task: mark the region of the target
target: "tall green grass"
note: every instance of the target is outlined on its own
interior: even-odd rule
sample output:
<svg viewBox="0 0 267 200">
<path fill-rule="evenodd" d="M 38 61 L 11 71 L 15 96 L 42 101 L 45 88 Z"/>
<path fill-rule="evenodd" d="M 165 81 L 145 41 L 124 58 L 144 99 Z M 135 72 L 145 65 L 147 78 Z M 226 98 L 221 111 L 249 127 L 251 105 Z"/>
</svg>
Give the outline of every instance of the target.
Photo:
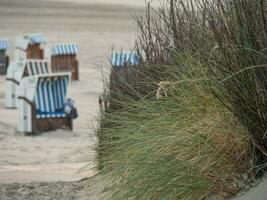
<svg viewBox="0 0 267 200">
<path fill-rule="evenodd" d="M 219 83 L 218 91 L 214 92 L 223 104 L 227 106 L 232 113 L 236 116 L 243 126 L 247 128 L 249 134 L 252 139 L 256 149 L 255 162 L 255 167 L 256 173 L 260 172 L 267 167 L 266 163 L 267 147 L 267 140 L 266 136 L 267 124 L 267 92 L 267 64 L 267 53 L 266 49 L 267 45 L 267 2 L 264 0 L 243 0 L 223 1 L 217 0 L 211 3 L 206 3 L 206 9 L 209 16 L 209 20 L 210 28 L 214 35 L 215 40 L 217 44 L 217 48 L 211 56 L 210 65 L 211 70 Z"/>
<path fill-rule="evenodd" d="M 213 84 L 206 73 L 207 69 L 197 63 L 193 62 L 193 58 L 182 58 L 191 62 L 192 66 L 187 66 L 187 70 L 182 70 L 177 66 L 169 66 L 172 80 L 165 88 L 167 95 L 156 101 L 156 89 L 148 95 L 138 100 L 125 99 L 123 108 L 106 112 L 100 132 L 99 161 L 103 173 L 107 173 L 110 177 L 115 179 L 111 188 L 112 199 L 206 199 L 216 194 L 224 198 L 232 196 L 242 188 L 247 177 L 245 176 L 250 168 L 249 162 L 250 154 L 250 140 L 245 136 L 245 131 L 232 114 L 223 107 L 211 93 Z"/>
<path fill-rule="evenodd" d="M 113 67 L 108 85 L 108 97 L 104 102 L 108 102 L 101 123 L 101 127 L 98 132 L 99 139 L 98 158 L 100 171 L 112 180 L 110 192 L 113 199 L 217 199 L 228 198 L 236 194 L 247 183 L 265 169 L 267 152 L 266 139 L 266 82 L 265 78 L 266 50 L 266 2 L 262 0 L 232 0 L 196 1 L 168 0 L 160 10 L 156 11 L 148 5 L 146 15 L 135 17 L 139 30 L 136 45 L 136 50 L 142 58 L 141 64 L 133 67 L 125 66 L 119 70 Z"/>
</svg>

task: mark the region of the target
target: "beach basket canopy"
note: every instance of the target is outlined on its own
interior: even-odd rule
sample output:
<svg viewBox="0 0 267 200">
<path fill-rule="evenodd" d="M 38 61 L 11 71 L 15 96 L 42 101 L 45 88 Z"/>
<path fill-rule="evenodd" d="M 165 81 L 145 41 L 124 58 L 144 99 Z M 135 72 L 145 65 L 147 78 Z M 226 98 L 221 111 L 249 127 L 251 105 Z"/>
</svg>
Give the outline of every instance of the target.
<svg viewBox="0 0 267 200">
<path fill-rule="evenodd" d="M 35 97 L 37 112 L 37 119 L 44 118 L 66 117 L 64 111 L 64 105 L 66 98 L 67 91 L 67 87 L 70 75 L 68 73 L 67 75 L 59 77 L 56 76 L 52 77 L 50 76 L 46 77 L 44 76 L 39 78 L 39 83 L 37 87 L 37 92 Z"/>
<path fill-rule="evenodd" d="M 134 52 L 115 52 L 117 53 L 112 53 L 110 62 L 112 66 L 119 67 L 121 67 L 125 65 L 138 65 L 140 60 L 138 54 Z"/>
<path fill-rule="evenodd" d="M 37 33 L 33 34 L 29 34 L 17 37 L 16 42 L 16 48 L 19 48 L 25 50 L 27 49 L 28 45 L 39 44 L 45 44 L 47 41 L 44 35 L 40 33 Z"/>
<path fill-rule="evenodd" d="M 9 43 L 7 39 L 4 39 L 0 38 L 0 50 L 7 50 L 9 47 Z"/>
<path fill-rule="evenodd" d="M 56 44 L 52 46 L 52 54 L 53 56 L 62 55 L 77 55 L 79 49 L 77 44 Z"/>
</svg>

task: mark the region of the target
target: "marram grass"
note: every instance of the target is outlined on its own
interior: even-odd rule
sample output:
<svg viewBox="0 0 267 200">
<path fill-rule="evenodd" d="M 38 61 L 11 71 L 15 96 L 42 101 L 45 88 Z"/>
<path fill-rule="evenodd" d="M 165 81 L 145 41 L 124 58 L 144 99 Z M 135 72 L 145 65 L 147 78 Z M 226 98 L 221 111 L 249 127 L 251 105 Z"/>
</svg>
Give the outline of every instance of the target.
<svg viewBox="0 0 267 200">
<path fill-rule="evenodd" d="M 112 73 L 108 94 L 110 106 L 105 112 L 99 132 L 99 143 L 98 156 L 99 166 L 104 177 L 102 181 L 106 181 L 111 186 L 108 191 L 109 199 L 121 200 L 130 199 L 152 200 L 187 199 L 225 199 L 237 193 L 247 181 L 249 181 L 266 167 L 266 75 L 266 32 L 267 28 L 266 0 L 234 0 L 224 1 L 168 0 L 164 8 L 153 14 L 149 5 L 144 18 L 136 18 L 139 30 L 136 46 L 137 51 L 142 57 L 142 64 L 132 69 L 127 69 L 118 75 Z M 207 66 L 209 70 L 202 69 L 198 66 Z M 186 58 L 178 55 L 191 55 Z"/>
<path fill-rule="evenodd" d="M 193 72 L 188 72 L 177 82 L 172 81 L 166 90 L 167 96 L 160 99 L 148 98 L 127 102 L 122 109 L 106 112 L 100 132 L 99 161 L 102 168 L 102 173 L 108 174 L 109 179 L 114 180 L 110 189 L 113 199 L 145 199 L 161 200 L 168 199 L 192 199 L 225 198 L 236 194 L 242 187 L 241 183 L 246 179 L 241 176 L 248 172 L 250 142 L 246 136 L 243 129 L 231 114 L 223 108 L 211 94 L 209 88 L 213 85 L 205 78 L 194 78 L 187 74 Z"/>
</svg>

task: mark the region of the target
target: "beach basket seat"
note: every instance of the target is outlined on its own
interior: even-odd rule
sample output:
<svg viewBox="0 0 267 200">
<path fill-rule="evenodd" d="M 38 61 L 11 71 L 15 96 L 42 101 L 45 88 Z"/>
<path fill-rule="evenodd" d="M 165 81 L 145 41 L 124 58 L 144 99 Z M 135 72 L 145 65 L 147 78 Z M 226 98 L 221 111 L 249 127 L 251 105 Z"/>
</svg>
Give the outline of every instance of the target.
<svg viewBox="0 0 267 200">
<path fill-rule="evenodd" d="M 18 98 L 19 104 L 19 112 L 18 131 L 26 133 L 37 133 L 59 129 L 66 128 L 72 130 L 72 119 L 66 116 L 64 112 L 64 107 L 66 99 L 67 93 L 67 89 L 70 78 L 70 73 L 57 73 L 53 74 L 49 74 L 28 77 L 23 79 L 20 85 Z"/>
<path fill-rule="evenodd" d="M 44 51 L 42 47 L 42 45 L 46 43 L 46 39 L 44 35 L 39 33 L 35 33 L 33 34 L 29 34 L 17 37 L 16 39 L 15 48 L 15 58 L 16 60 L 29 59 L 44 59 Z"/>
<path fill-rule="evenodd" d="M 53 72 L 71 72 L 71 79 L 74 80 L 79 80 L 79 63 L 77 59 L 78 49 L 78 45 L 76 44 L 57 44 L 52 46 L 51 53 L 52 57 L 51 58 L 51 67 Z"/>
<path fill-rule="evenodd" d="M 9 58 L 6 54 L 6 50 L 9 48 L 9 44 L 8 40 L 4 39 L 1 39 L 0 37 L 0 75 L 2 75 L 6 74 L 8 63 L 9 65 Z"/>
<path fill-rule="evenodd" d="M 18 60 L 13 62 L 12 62 L 8 68 L 5 83 L 5 104 L 6 108 L 17 108 L 17 94 L 19 85 L 23 78 L 30 76 L 32 76 L 44 74 L 50 74 L 51 70 L 49 62 L 45 60 Z"/>
<path fill-rule="evenodd" d="M 138 65 L 140 61 L 139 56 L 137 53 L 133 52 L 115 52 L 111 54 L 111 58 L 110 61 L 111 65 L 115 68 L 120 68 L 124 66 L 131 66 Z"/>
</svg>

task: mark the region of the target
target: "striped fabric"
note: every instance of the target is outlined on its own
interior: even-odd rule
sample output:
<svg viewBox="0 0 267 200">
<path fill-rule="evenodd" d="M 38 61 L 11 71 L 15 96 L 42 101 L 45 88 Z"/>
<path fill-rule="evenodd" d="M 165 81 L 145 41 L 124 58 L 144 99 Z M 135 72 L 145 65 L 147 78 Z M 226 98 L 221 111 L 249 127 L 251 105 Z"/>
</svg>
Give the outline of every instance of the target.
<svg viewBox="0 0 267 200">
<path fill-rule="evenodd" d="M 49 66 L 47 61 L 41 60 L 28 60 L 26 63 L 26 69 L 28 73 L 28 75 L 32 76 L 35 75 L 46 74 L 50 73 L 50 71 Z"/>
<path fill-rule="evenodd" d="M 60 55 L 77 55 L 79 49 L 77 44 L 57 44 L 52 47 L 52 54 L 53 56 Z"/>
<path fill-rule="evenodd" d="M 111 56 L 111 65 L 115 67 L 123 67 L 125 65 L 135 65 L 139 64 L 139 57 L 137 53 L 131 53 L 127 52 L 129 53 L 119 52 L 121 53 L 113 53 Z"/>
<path fill-rule="evenodd" d="M 0 37 L 0 50 L 4 50 L 8 49 L 9 45 L 8 40 L 4 39 L 1 39 Z"/>
<path fill-rule="evenodd" d="M 44 35 L 42 34 L 28 34 L 30 35 L 25 36 L 29 38 L 31 44 L 41 44 L 46 42 L 46 39 Z"/>
<path fill-rule="evenodd" d="M 53 118 L 66 117 L 65 113 L 64 112 L 64 104 L 66 96 L 67 91 L 68 77 L 53 77 L 48 78 L 42 78 L 40 79 L 37 87 L 37 91 L 35 100 L 37 112 L 37 119 Z"/>
</svg>

